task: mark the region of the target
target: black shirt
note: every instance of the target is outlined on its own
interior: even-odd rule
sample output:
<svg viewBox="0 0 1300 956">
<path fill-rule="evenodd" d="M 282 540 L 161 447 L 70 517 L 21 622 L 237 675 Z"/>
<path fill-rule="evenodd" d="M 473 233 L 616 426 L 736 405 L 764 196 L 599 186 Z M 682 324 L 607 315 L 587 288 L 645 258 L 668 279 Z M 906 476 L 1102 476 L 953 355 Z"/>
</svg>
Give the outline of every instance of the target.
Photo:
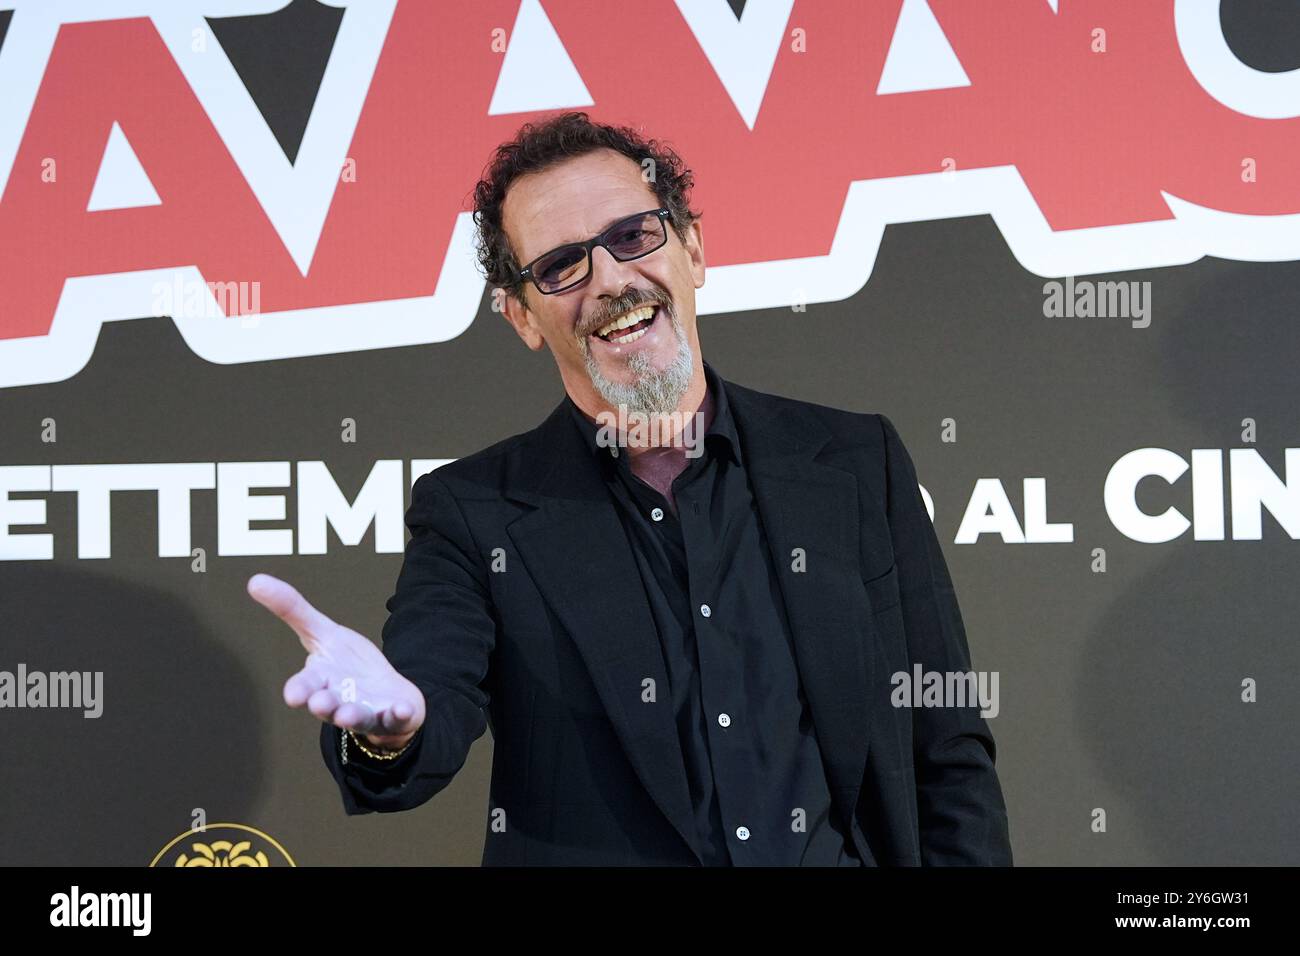
<svg viewBox="0 0 1300 956">
<path fill-rule="evenodd" d="M 704 370 L 715 413 L 699 453 L 672 483 L 675 510 L 661 494 L 631 471 L 628 453 L 598 444 L 598 428 L 572 401 L 568 403 L 614 499 L 637 564 L 658 633 L 670 686 L 658 693 L 670 695 L 687 772 L 699 853 L 707 865 L 860 866 L 861 861 L 833 811 L 830 792 L 796 663 L 778 581 L 746 475 L 740 442 L 718 376 L 705 362 Z"/>
</svg>

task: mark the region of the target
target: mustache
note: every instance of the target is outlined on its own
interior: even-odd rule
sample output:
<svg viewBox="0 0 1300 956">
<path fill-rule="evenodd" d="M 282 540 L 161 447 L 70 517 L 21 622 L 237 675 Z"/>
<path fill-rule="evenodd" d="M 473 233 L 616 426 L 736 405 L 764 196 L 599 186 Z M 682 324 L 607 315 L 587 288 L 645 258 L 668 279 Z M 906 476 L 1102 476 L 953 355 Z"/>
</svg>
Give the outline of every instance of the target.
<svg viewBox="0 0 1300 956">
<path fill-rule="evenodd" d="M 669 316 L 673 314 L 672 300 L 666 291 L 657 289 L 649 290 L 632 289 L 626 294 L 609 302 L 598 314 L 581 324 L 578 337 L 584 338 L 610 322 L 614 317 L 646 305 L 659 305 Z"/>
</svg>

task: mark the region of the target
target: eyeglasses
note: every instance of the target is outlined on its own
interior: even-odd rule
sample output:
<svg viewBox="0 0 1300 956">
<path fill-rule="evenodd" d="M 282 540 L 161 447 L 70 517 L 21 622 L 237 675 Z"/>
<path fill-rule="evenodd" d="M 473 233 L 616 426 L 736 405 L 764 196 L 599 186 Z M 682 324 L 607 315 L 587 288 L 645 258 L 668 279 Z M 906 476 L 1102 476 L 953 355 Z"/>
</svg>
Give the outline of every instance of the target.
<svg viewBox="0 0 1300 956">
<path fill-rule="evenodd" d="M 541 255 L 519 272 L 519 279 L 530 279 L 542 294 L 550 295 L 567 290 L 583 282 L 590 274 L 591 254 L 596 246 L 604 247 L 619 262 L 631 261 L 657 250 L 668 241 L 665 220 L 672 215 L 666 207 L 631 215 L 615 223 L 599 235 L 585 242 L 566 244 Z"/>
</svg>

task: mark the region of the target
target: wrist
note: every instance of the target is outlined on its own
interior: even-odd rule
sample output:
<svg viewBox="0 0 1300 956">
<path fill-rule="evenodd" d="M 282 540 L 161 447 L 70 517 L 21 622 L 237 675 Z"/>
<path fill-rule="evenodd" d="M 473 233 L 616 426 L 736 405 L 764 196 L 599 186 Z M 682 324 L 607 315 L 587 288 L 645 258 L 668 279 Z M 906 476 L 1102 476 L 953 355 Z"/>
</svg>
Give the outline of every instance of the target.
<svg viewBox="0 0 1300 956">
<path fill-rule="evenodd" d="M 416 731 L 412 731 L 407 734 L 400 736 L 362 734 L 362 740 L 367 746 L 377 751 L 391 753 L 405 749 L 414 738 Z"/>
<path fill-rule="evenodd" d="M 390 761 L 396 759 L 408 750 L 418 730 L 409 733 L 403 737 L 395 737 L 391 735 L 384 735 L 378 738 L 369 734 L 358 734 L 352 731 L 345 732 L 352 742 L 363 754 L 375 760 Z"/>
</svg>

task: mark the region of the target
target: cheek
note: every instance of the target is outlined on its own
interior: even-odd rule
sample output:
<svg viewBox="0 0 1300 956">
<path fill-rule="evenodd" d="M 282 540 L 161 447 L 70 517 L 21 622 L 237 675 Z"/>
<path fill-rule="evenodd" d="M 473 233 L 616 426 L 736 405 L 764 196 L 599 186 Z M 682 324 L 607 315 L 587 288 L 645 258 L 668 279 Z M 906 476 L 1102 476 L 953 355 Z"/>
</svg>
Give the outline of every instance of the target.
<svg viewBox="0 0 1300 956">
<path fill-rule="evenodd" d="M 652 270 L 647 270 L 646 275 L 648 279 L 669 293 L 675 301 L 680 299 L 683 288 L 691 288 L 692 282 L 689 271 L 689 263 L 680 260 L 675 256 L 672 260 L 663 264 Z"/>
<path fill-rule="evenodd" d="M 566 309 L 547 315 L 544 326 L 546 339 L 552 344 L 570 351 L 577 351 L 577 330 L 580 315 L 579 311 Z"/>
<path fill-rule="evenodd" d="M 684 317 L 685 313 L 693 311 L 695 290 L 697 285 L 692 274 L 689 261 L 683 257 L 679 260 L 675 259 L 669 268 L 664 270 L 664 274 L 656 279 L 669 293 L 673 300 L 679 317 Z"/>
</svg>

